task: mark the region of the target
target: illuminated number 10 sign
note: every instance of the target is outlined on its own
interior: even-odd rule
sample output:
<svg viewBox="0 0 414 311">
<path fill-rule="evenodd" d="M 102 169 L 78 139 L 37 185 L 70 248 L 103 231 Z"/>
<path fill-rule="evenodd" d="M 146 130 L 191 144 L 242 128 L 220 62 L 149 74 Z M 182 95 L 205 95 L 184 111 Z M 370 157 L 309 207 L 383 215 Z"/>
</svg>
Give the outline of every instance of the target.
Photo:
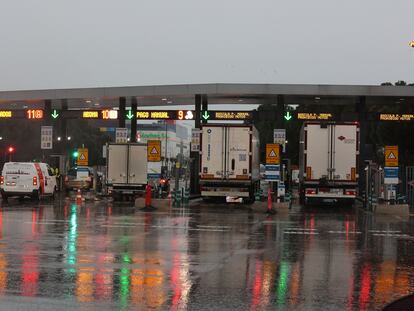
<svg viewBox="0 0 414 311">
<path fill-rule="evenodd" d="M 43 119 L 43 114 L 44 116 L 43 110 L 39 109 L 30 109 L 32 110 L 27 110 L 26 113 L 27 119 Z"/>
<path fill-rule="evenodd" d="M 116 110 L 103 110 L 101 111 L 102 117 L 102 119 L 106 120 L 109 119 L 118 119 L 118 111 Z"/>
</svg>

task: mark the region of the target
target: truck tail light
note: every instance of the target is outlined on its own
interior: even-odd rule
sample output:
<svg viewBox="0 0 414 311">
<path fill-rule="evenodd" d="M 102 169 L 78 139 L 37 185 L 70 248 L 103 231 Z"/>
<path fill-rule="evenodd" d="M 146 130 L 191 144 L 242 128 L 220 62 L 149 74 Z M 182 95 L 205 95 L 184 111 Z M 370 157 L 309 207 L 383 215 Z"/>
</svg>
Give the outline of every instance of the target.
<svg viewBox="0 0 414 311">
<path fill-rule="evenodd" d="M 4 176 L 0 176 L 0 185 L 4 185 Z"/>
<path fill-rule="evenodd" d="M 317 190 L 316 192 L 316 189 L 306 189 L 305 193 L 306 191 L 306 194 L 310 195 L 315 194 L 316 194 Z"/>
<path fill-rule="evenodd" d="M 355 196 L 356 194 L 356 190 L 352 189 L 345 189 L 344 191 L 344 195 L 350 195 Z"/>
<path fill-rule="evenodd" d="M 310 167 L 306 167 L 306 179 L 310 180 L 311 178 L 312 180 L 312 168 Z"/>
<path fill-rule="evenodd" d="M 352 181 L 356 181 L 356 168 L 352 167 L 354 168 L 351 168 L 351 179 Z"/>
<path fill-rule="evenodd" d="M 33 178 L 33 186 L 37 186 L 38 183 L 37 178 L 35 175 Z"/>
</svg>

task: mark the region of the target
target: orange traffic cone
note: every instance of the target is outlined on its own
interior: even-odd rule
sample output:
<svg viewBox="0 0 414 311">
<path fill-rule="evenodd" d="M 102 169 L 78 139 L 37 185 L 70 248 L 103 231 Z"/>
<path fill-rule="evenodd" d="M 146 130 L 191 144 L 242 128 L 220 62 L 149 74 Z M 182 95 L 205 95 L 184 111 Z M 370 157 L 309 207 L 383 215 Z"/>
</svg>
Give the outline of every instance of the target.
<svg viewBox="0 0 414 311">
<path fill-rule="evenodd" d="M 276 212 L 273 208 L 273 201 L 272 194 L 270 186 L 268 190 L 267 209 L 266 212 L 268 214 L 275 214 Z"/>
<path fill-rule="evenodd" d="M 81 191 L 79 188 L 77 191 L 76 198 L 76 202 L 78 203 L 82 203 L 82 196 Z"/>
</svg>

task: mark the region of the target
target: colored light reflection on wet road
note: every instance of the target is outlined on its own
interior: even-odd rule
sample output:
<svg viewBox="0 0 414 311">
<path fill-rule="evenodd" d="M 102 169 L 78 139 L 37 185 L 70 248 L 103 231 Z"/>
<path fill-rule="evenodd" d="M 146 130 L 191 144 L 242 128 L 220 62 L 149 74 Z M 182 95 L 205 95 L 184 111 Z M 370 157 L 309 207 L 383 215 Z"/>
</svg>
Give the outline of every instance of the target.
<svg viewBox="0 0 414 311">
<path fill-rule="evenodd" d="M 77 206 L 76 204 L 72 204 L 70 209 L 69 228 L 67 240 L 67 262 L 69 266 L 68 270 L 71 274 L 76 272 L 76 268 L 74 267 L 76 263 L 77 255 L 77 238 L 78 234 L 77 231 Z"/>
<path fill-rule="evenodd" d="M 285 304 L 288 285 L 288 280 L 289 266 L 287 262 L 286 261 L 282 261 L 280 265 L 279 279 L 277 289 L 277 303 L 281 305 Z"/>
<path fill-rule="evenodd" d="M 166 310 L 308 310 L 371 310 L 380 309 L 388 302 L 414 291 L 414 237 L 410 232 L 409 223 L 401 220 L 379 220 L 367 214 L 346 210 L 331 211 L 318 210 L 310 212 L 294 208 L 285 215 L 267 216 L 263 214 L 254 214 L 242 209 L 210 209 L 159 211 L 145 214 L 130 207 L 102 202 L 77 205 L 66 201 L 35 206 L 31 203 L 10 204 L 0 209 L 0 300 L 3 306 L 9 296 L 25 296 L 31 299 L 46 298 L 56 302 L 63 301 L 68 304 L 68 309 L 130 310 L 137 309 Z M 13 304 L 6 309 L 15 309 Z"/>
</svg>

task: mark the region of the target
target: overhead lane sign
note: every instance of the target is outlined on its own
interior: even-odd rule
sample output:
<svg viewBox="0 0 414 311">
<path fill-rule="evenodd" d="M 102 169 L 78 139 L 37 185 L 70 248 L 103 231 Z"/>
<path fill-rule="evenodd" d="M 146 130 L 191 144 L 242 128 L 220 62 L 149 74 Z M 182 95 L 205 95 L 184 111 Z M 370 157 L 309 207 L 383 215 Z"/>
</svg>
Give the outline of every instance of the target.
<svg viewBox="0 0 414 311">
<path fill-rule="evenodd" d="M 147 143 L 147 158 L 148 162 L 160 162 L 161 160 L 161 141 L 157 140 L 148 140 Z"/>
<path fill-rule="evenodd" d="M 414 121 L 414 114 L 406 113 L 381 113 L 378 115 L 378 119 L 381 121 Z"/>
<path fill-rule="evenodd" d="M 15 115 L 13 115 L 13 111 L 11 110 L 0 110 L 0 118 L 11 118 Z"/>
<path fill-rule="evenodd" d="M 56 109 L 51 113 L 51 117 L 54 119 L 57 119 L 59 116 L 60 115 Z"/>
<path fill-rule="evenodd" d="M 327 121 L 336 119 L 333 113 L 325 112 L 321 112 L 316 113 L 310 112 L 297 112 L 297 119 L 300 120 L 325 120 Z"/>
<path fill-rule="evenodd" d="M 159 111 L 141 110 L 136 112 L 136 118 L 139 120 L 164 120 L 193 120 L 195 112 L 191 110 L 169 110 Z"/>
<path fill-rule="evenodd" d="M 205 121 L 212 120 L 249 120 L 253 118 L 253 112 L 251 111 L 213 111 L 205 110 L 201 112 L 201 119 Z"/>
</svg>

